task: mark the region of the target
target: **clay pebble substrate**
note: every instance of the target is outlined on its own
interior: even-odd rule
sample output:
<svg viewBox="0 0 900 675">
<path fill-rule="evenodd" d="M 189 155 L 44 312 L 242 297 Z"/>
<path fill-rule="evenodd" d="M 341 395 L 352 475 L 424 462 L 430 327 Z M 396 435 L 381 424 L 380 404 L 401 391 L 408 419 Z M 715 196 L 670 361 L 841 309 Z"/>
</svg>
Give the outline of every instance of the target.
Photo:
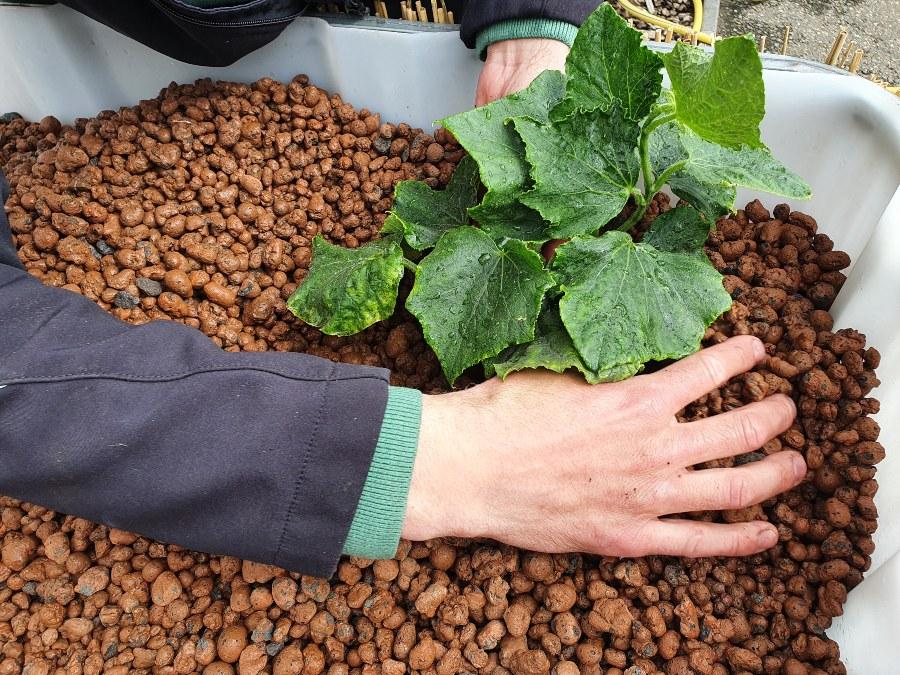
<svg viewBox="0 0 900 675">
<path fill-rule="evenodd" d="M 782 541 L 765 554 L 740 559 L 616 558 L 537 554 L 487 542 L 449 539 L 401 544 L 394 561 L 343 560 L 332 580 L 310 578 L 253 562 L 190 551 L 1 497 L 0 673 L 194 673 L 380 675 L 477 673 L 481 675 L 801 674 L 844 673 L 837 646 L 825 632 L 870 563 L 876 522 L 874 465 L 884 456 L 875 420 L 878 355 L 854 329 L 835 330 L 828 311 L 849 263 L 811 217 L 778 205 L 771 214 L 757 201 L 717 225 L 706 246 L 736 304 L 706 332 L 705 345 L 748 332 L 766 341 L 767 363 L 688 406 L 678 417 L 685 422 L 726 411 L 780 391 L 794 397 L 800 414 L 795 426 L 754 453 L 705 465 L 731 467 L 789 447 L 802 452 L 810 468 L 807 480 L 792 491 L 747 510 L 689 515 L 724 523 L 763 518 L 777 524 Z M 81 293 L 127 322 L 172 319 L 200 329 L 225 350 L 303 351 L 334 360 L 388 367 L 395 383 L 437 394 L 447 386 L 416 324 L 403 312 L 355 337 L 330 338 L 294 319 L 283 304 L 309 267 L 311 238 L 317 233 L 346 246 L 358 246 L 375 236 L 388 211 L 395 182 L 411 178 L 444 185 L 463 152 L 441 130 L 430 136 L 405 124 L 391 125 L 298 78 L 286 85 L 264 79 L 252 85 L 204 82 L 167 88 L 155 99 L 65 127 L 51 117 L 34 124 L 14 119 L 0 124 L 0 159 L 14 189 L 7 208 L 22 263 L 43 283 Z M 670 206 L 659 194 L 643 224 Z"/>
</svg>

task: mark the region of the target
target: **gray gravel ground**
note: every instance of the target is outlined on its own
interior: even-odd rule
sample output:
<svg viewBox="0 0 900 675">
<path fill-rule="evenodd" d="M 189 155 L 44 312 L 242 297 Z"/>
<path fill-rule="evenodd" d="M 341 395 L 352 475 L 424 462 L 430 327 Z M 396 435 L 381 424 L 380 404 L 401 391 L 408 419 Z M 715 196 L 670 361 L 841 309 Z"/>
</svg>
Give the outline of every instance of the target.
<svg viewBox="0 0 900 675">
<path fill-rule="evenodd" d="M 900 0 L 764 0 L 760 3 L 749 0 L 721 0 L 718 28 L 719 35 L 732 35 L 750 32 L 757 36 L 766 35 L 768 42 L 767 51 L 781 51 L 784 25 L 792 25 L 792 33 L 788 54 L 822 62 L 841 26 L 850 31 L 849 40 L 854 40 L 865 53 L 860 72 L 866 75 L 872 73 L 895 84 L 900 84 Z"/>
</svg>

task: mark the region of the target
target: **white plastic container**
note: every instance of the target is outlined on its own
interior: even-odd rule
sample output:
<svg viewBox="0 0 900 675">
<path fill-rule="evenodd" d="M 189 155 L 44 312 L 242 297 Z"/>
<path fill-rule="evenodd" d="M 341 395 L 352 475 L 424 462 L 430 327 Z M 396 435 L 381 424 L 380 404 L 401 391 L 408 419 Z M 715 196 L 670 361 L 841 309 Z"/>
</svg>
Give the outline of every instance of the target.
<svg viewBox="0 0 900 675">
<path fill-rule="evenodd" d="M 852 675 L 888 675 L 900 671 L 900 412 L 900 101 L 868 82 L 790 59 L 767 59 L 767 112 L 762 135 L 775 154 L 810 182 L 816 194 L 810 202 L 795 205 L 818 219 L 821 227 L 855 261 L 832 311 L 838 327 L 853 327 L 863 331 L 882 354 L 879 387 L 881 439 L 889 454 L 878 470 L 880 527 L 875 536 L 877 546 L 867 579 L 851 593 L 844 614 L 830 630 Z M 341 93 L 348 102 L 380 112 L 385 121 L 406 121 L 428 129 L 434 120 L 471 107 L 480 63 L 452 31 L 406 32 L 395 22 L 368 22 L 368 30 L 306 18 L 295 21 L 276 41 L 226 68 L 204 68 L 176 62 L 65 8 L 0 6 L 0 112 L 16 111 L 33 120 L 50 113 L 65 121 L 152 97 L 171 81 L 186 82 L 202 77 L 249 82 L 266 75 L 284 81 L 303 71 L 318 85 Z M 777 202 L 774 197 L 741 191 L 739 204 L 758 196 L 769 206 Z"/>
</svg>

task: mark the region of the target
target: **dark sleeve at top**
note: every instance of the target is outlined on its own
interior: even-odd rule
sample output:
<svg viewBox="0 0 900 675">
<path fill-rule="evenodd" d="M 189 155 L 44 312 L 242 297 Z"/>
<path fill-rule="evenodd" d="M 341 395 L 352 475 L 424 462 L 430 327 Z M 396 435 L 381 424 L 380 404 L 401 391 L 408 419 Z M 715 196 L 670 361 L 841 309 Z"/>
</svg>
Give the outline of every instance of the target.
<svg viewBox="0 0 900 675">
<path fill-rule="evenodd" d="M 504 21 L 530 18 L 553 19 L 580 26 L 591 12 L 603 3 L 598 0 L 504 0 L 500 1 L 470 0 L 466 5 L 461 25 L 461 36 L 464 43 L 470 48 L 474 48 L 478 34 L 491 26 Z"/>
<path fill-rule="evenodd" d="M 19 265 L 4 210 L 0 207 L 0 493 L 186 547 L 263 562 L 318 576 L 331 575 L 338 560 L 365 481 L 386 404 L 389 374 L 382 369 L 337 364 L 309 355 L 277 353 L 225 353 L 197 330 L 166 320 L 135 327 L 121 322 L 84 297 L 68 291 L 43 286 Z M 9 189 L 0 172 L 0 206 Z"/>
</svg>

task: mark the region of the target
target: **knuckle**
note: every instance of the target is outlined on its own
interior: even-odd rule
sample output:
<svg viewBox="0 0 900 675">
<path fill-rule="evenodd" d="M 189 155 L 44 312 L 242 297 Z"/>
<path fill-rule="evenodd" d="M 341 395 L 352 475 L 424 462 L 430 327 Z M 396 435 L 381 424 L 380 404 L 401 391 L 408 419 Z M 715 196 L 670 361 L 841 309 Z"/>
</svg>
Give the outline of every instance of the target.
<svg viewBox="0 0 900 675">
<path fill-rule="evenodd" d="M 698 362 L 698 367 L 702 372 L 704 379 L 704 394 L 716 387 L 719 383 L 724 382 L 728 379 L 724 366 L 720 358 L 714 355 L 701 352 Z"/>
<path fill-rule="evenodd" d="M 596 555 L 602 555 L 623 556 L 627 554 L 628 544 L 628 539 L 618 527 L 610 528 L 608 524 L 595 523 L 587 526 L 588 534 L 588 541 L 586 544 L 585 549 L 589 552 Z"/>
<path fill-rule="evenodd" d="M 673 512 L 672 505 L 677 503 L 684 493 L 683 476 L 679 475 L 672 478 L 656 480 L 649 484 L 646 491 L 647 499 L 647 505 L 652 512 L 652 515 L 657 516 Z"/>
<path fill-rule="evenodd" d="M 620 557 L 639 557 L 651 554 L 652 550 L 650 526 L 650 522 L 634 522 L 630 528 L 627 534 L 623 531 L 616 542 L 616 553 L 613 554 Z"/>
<path fill-rule="evenodd" d="M 705 549 L 707 541 L 707 537 L 703 528 L 692 525 L 684 540 L 682 554 L 684 557 L 695 558 L 702 557 L 705 553 Z"/>
<path fill-rule="evenodd" d="M 736 557 L 742 555 L 744 551 L 743 540 L 746 538 L 744 533 L 739 534 L 730 530 L 722 535 L 720 555 L 731 557 Z"/>
<path fill-rule="evenodd" d="M 765 435 L 760 426 L 759 420 L 748 412 L 743 412 L 738 414 L 738 426 L 737 430 L 739 443 L 747 451 L 755 450 L 765 444 L 766 440 Z"/>
<path fill-rule="evenodd" d="M 666 391 L 665 387 L 659 386 L 652 378 L 642 377 L 635 377 L 620 383 L 620 406 L 631 414 L 636 414 L 652 416 L 657 416 L 663 413 L 665 408 L 665 397 Z"/>
<path fill-rule="evenodd" d="M 728 482 L 724 508 L 728 510 L 736 510 L 749 507 L 755 503 L 752 484 L 748 476 L 739 474 L 731 477 Z"/>
</svg>

